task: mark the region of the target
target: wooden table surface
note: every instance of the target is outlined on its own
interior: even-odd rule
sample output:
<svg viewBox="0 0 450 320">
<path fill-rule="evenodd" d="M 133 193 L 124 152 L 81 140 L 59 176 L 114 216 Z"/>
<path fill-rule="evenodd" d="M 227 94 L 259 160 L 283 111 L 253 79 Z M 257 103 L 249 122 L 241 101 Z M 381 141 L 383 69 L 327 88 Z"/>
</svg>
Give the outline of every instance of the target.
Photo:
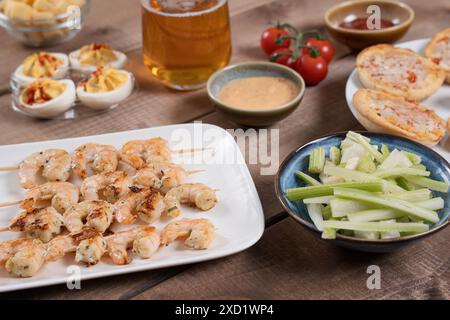
<svg viewBox="0 0 450 320">
<path fill-rule="evenodd" d="M 17 298 L 46 299 L 316 299 L 361 299 L 450 298 L 450 228 L 405 249 L 391 254 L 367 254 L 343 250 L 321 240 L 288 217 L 275 197 L 274 188 L 274 176 L 260 176 L 259 165 L 251 165 L 250 169 L 262 202 L 266 219 L 266 230 L 261 240 L 250 249 L 232 256 L 208 262 L 87 281 L 82 282 L 82 290 L 69 290 L 63 285 L 0 294 L 0 299 Z M 67 52 L 90 42 L 106 42 L 129 55 L 129 68 L 137 77 L 141 89 L 126 104 L 112 112 L 83 120 L 61 121 L 38 121 L 13 112 L 9 107 L 8 76 L 25 56 L 34 51 L 18 44 L 4 32 L 0 30 L 0 145 L 97 134 L 189 122 L 197 120 L 227 128 L 237 127 L 214 111 L 207 98 L 205 90 L 183 93 L 170 91 L 151 78 L 143 66 L 141 54 L 140 7 L 138 0 L 95 0 L 87 23 L 80 35 L 71 41 L 50 49 Z M 336 45 L 336 57 L 330 68 L 328 78 L 317 86 L 308 88 L 301 106 L 286 119 L 271 128 L 280 128 L 280 159 L 284 158 L 294 148 L 319 136 L 339 131 L 361 128 L 346 106 L 344 91 L 346 80 L 354 65 L 354 56 L 344 47 Z M 230 0 L 230 9 L 233 49 L 232 62 L 266 59 L 259 47 L 259 35 L 269 22 L 286 21 L 301 29 L 323 28 L 323 12 L 337 1 L 326 0 Z M 450 19 L 450 2 L 446 0 L 428 2 L 421 0 L 408 0 L 416 13 L 414 24 L 403 40 L 409 40 L 428 37 L 447 26 Z M 382 282 L 380 290 L 369 290 L 366 285 L 368 265 L 378 265 L 381 269 Z"/>
</svg>

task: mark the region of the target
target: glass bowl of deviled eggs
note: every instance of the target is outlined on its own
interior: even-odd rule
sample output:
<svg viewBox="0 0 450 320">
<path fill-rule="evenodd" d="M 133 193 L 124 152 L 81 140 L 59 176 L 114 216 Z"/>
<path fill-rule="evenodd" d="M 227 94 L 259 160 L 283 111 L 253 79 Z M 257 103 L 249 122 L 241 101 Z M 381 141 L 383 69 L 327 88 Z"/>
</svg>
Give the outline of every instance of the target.
<svg viewBox="0 0 450 320">
<path fill-rule="evenodd" d="M 63 42 L 71 39 L 80 32 L 86 20 L 90 7 L 90 0 L 0 0 L 0 26 L 4 28 L 13 38 L 26 45 L 34 47 L 39 47 L 48 46 Z"/>
</svg>

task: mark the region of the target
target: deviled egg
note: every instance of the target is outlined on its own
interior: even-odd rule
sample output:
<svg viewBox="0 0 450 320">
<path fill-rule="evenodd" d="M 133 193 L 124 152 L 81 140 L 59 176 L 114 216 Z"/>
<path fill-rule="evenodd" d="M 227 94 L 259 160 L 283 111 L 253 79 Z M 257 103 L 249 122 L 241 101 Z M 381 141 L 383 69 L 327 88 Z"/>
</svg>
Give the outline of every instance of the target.
<svg viewBox="0 0 450 320">
<path fill-rule="evenodd" d="M 75 104 L 76 96 L 75 86 L 72 80 L 65 79 L 61 80 L 55 80 L 44 78 L 46 79 L 39 79 L 27 85 L 20 94 L 19 102 L 26 112 L 37 117 L 46 118 L 55 116 L 63 113 Z"/>
<path fill-rule="evenodd" d="M 89 78 L 79 83 L 76 90 L 78 98 L 82 103 L 88 107 L 95 109 L 103 109 L 117 104 L 126 99 L 132 92 L 134 85 L 134 79 L 131 73 L 124 70 L 120 70 L 110 67 L 109 68 L 99 67 Z"/>
<path fill-rule="evenodd" d="M 94 72 L 97 68 L 101 66 L 108 67 L 113 67 L 117 69 L 121 69 L 124 65 L 127 59 L 126 55 L 119 51 L 113 50 L 109 45 L 93 43 L 94 44 L 85 45 L 80 49 L 70 53 L 69 58 L 71 66 L 75 69 L 85 73 L 89 73 Z"/>
<path fill-rule="evenodd" d="M 13 75 L 14 79 L 22 85 L 31 83 L 38 79 L 44 78 L 61 79 L 67 74 L 69 64 L 69 60 L 67 54 L 59 53 L 40 52 L 31 55 L 24 59 L 22 63 L 15 71 Z"/>
</svg>

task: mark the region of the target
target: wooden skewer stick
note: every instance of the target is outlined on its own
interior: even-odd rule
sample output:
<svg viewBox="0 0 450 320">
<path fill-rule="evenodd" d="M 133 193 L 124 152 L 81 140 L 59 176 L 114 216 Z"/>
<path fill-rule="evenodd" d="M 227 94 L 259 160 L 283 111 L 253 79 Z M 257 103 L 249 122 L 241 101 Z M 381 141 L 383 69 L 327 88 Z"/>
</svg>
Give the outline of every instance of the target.
<svg viewBox="0 0 450 320">
<path fill-rule="evenodd" d="M 17 165 L 13 166 L 0 166 L 0 171 L 9 171 L 18 170 L 19 168 L 19 166 Z"/>
<path fill-rule="evenodd" d="M 201 169 L 199 170 L 190 170 L 186 171 L 187 175 L 192 175 L 198 173 L 204 172 L 207 170 Z"/>
<path fill-rule="evenodd" d="M 210 150 L 213 148 L 207 147 L 203 148 L 199 148 L 181 149 L 176 149 L 172 150 L 173 153 L 177 153 L 181 154 L 186 153 L 190 153 L 201 152 L 206 150 Z"/>
<path fill-rule="evenodd" d="M 0 227 L 0 233 L 3 232 L 9 231 L 10 230 L 9 227 Z"/>
<path fill-rule="evenodd" d="M 0 202 L 0 207 L 6 207 L 20 204 L 22 201 L 23 200 L 18 200 L 16 201 Z"/>
</svg>

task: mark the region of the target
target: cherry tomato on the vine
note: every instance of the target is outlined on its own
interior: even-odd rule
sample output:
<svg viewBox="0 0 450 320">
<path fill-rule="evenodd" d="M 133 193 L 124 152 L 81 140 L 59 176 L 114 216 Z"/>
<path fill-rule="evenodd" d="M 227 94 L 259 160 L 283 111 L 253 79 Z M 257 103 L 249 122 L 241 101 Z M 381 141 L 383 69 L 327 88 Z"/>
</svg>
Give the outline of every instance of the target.
<svg viewBox="0 0 450 320">
<path fill-rule="evenodd" d="M 288 48 L 290 45 L 290 39 L 283 40 L 281 44 L 276 44 L 276 40 L 281 37 L 285 37 L 289 36 L 288 32 L 284 29 L 273 27 L 269 27 L 262 33 L 260 41 L 261 48 L 263 49 L 265 53 L 269 55 L 277 49 L 282 48 Z"/>
<path fill-rule="evenodd" d="M 326 77 L 328 70 L 328 66 L 326 61 L 321 55 L 315 56 L 311 53 L 307 53 L 300 56 L 296 63 L 295 70 L 302 76 L 305 81 L 306 85 L 315 85 L 322 81 Z"/>
<path fill-rule="evenodd" d="M 293 51 L 287 48 L 280 48 L 273 51 L 273 52 L 270 57 L 270 61 L 275 62 L 277 63 L 295 69 L 296 59 L 292 57 Z"/>
<path fill-rule="evenodd" d="M 309 38 L 305 43 L 305 45 L 312 47 L 316 47 L 320 51 L 320 55 L 325 59 L 327 63 L 330 63 L 333 58 L 334 54 L 334 48 L 332 44 L 329 40 L 325 39 Z M 304 47 L 303 52 L 305 54 L 309 52 L 309 49 L 305 48 Z"/>
</svg>

